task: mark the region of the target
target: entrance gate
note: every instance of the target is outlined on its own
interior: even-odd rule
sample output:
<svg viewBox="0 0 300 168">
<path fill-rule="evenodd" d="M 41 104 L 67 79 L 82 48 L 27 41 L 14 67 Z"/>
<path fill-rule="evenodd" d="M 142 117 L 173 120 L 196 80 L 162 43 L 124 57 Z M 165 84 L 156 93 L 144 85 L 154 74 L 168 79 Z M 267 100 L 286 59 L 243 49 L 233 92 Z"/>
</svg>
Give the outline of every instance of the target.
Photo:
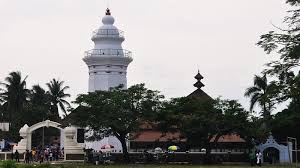
<svg viewBox="0 0 300 168">
<path fill-rule="evenodd" d="M 290 157 L 292 157 L 292 153 L 289 149 L 288 146 L 278 144 L 275 140 L 272 135 L 270 135 L 266 142 L 267 143 L 261 144 L 258 147 L 257 145 L 257 149 L 259 149 L 261 153 L 264 153 L 265 150 L 276 149 L 275 151 L 279 153 L 279 163 L 290 163 Z M 264 156 L 262 159 L 262 162 L 267 162 L 266 158 Z M 292 144 L 287 144 L 290 145 Z M 277 150 L 279 151 L 276 151 Z"/>
<path fill-rule="evenodd" d="M 53 127 L 58 129 L 61 130 L 61 138 L 65 139 L 64 140 L 63 142 L 64 150 L 64 160 L 67 161 L 83 161 L 84 159 L 84 154 L 83 149 L 80 144 L 77 143 L 75 137 L 77 130 L 78 129 L 74 127 L 70 127 L 62 128 L 60 124 L 56 122 L 48 120 L 37 123 L 29 127 L 26 123 L 19 131 L 21 137 L 24 138 L 20 140 L 20 141 L 13 149 L 14 153 L 17 149 L 19 153 L 25 153 L 27 149 L 29 152 L 32 148 L 31 149 L 32 142 L 31 144 L 32 138 L 32 132 L 40 128 L 45 127 Z"/>
</svg>

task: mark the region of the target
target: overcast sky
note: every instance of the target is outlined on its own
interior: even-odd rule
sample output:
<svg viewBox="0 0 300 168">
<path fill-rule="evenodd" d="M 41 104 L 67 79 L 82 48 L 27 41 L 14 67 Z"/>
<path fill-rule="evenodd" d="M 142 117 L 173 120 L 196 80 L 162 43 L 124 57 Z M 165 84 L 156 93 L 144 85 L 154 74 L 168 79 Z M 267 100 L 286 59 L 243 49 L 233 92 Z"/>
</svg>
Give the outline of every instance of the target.
<svg viewBox="0 0 300 168">
<path fill-rule="evenodd" d="M 220 97 L 239 100 L 245 107 L 249 108 L 249 100 L 243 97 L 245 89 L 253 84 L 253 74 L 259 74 L 270 57 L 265 54 L 263 50 L 255 45 L 260 35 L 272 29 L 272 24 L 280 25 L 288 7 L 282 0 L 153 0 L 110 0 L 109 5 L 117 27 L 125 32 L 125 41 L 122 48 L 133 51 L 133 61 L 128 68 L 128 84 L 146 83 L 147 87 L 161 91 L 167 98 L 185 96 L 195 90 L 193 86 L 195 81 L 194 77 L 199 69 L 204 78 L 203 82 L 206 86 L 202 89 L 214 98 Z M 92 49 L 93 43 L 90 39 L 93 30 L 98 28 L 102 24 L 101 20 L 107 6 L 107 0 L 0 0 L 0 81 L 3 81 L 9 72 L 19 70 L 24 76 L 28 75 L 28 87 L 34 84 L 39 84 L 44 87 L 46 82 L 55 77 L 65 81 L 65 84 L 70 86 L 71 100 L 75 99 L 76 95 L 87 92 L 88 84 L 88 69 L 82 59 L 86 50 Z"/>
</svg>

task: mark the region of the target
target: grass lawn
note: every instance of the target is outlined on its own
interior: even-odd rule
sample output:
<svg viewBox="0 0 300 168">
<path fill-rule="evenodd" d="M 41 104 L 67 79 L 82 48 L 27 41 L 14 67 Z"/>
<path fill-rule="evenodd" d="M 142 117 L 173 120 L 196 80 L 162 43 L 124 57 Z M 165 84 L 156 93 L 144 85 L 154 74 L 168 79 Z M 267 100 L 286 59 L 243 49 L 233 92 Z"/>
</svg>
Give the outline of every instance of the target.
<svg viewBox="0 0 300 168">
<path fill-rule="evenodd" d="M 87 166 L 71 165 L 67 165 L 63 167 L 66 168 L 97 168 L 101 167 L 108 168 L 145 168 L 225 168 L 249 168 L 247 167 L 251 168 L 251 166 L 243 165 L 236 166 L 232 165 L 206 165 L 208 166 L 202 165 L 116 165 L 102 166 L 104 165 L 96 166 Z M 292 167 L 292 166 L 281 166 L 277 165 L 279 166 L 261 166 L 264 167 L 268 167 L 273 168 Z"/>
<path fill-rule="evenodd" d="M 258 166 L 256 166 L 252 167 L 248 165 L 141 165 L 97 165 L 99 166 L 93 165 L 73 164 L 56 165 L 52 165 L 49 167 L 45 166 L 47 167 L 41 166 L 41 167 L 38 164 L 35 166 L 32 166 L 38 168 L 225 168 L 253 168 Z M 295 165 L 291 166 L 293 165 L 262 165 L 262 167 L 271 168 L 286 168 L 291 167 L 289 168 L 295 167 Z M 21 165 L 18 165 L 18 168 L 30 168 L 23 164 L 19 164 Z"/>
<path fill-rule="evenodd" d="M 0 161 L 0 168 L 252 168 L 256 167 L 259 168 L 257 166 L 251 167 L 252 166 L 246 164 L 242 165 L 231 165 L 227 164 L 219 165 L 169 165 L 171 164 L 167 165 L 166 164 L 162 165 L 153 165 L 135 164 L 131 164 L 125 165 L 127 164 L 120 165 L 116 164 L 108 165 L 92 165 L 88 164 L 78 163 L 50 164 L 27 164 L 21 163 L 15 164 L 15 162 L 10 161 L 6 162 Z M 293 168 L 297 167 L 294 165 L 271 165 L 265 164 L 267 165 L 262 165 L 262 167 L 269 168 Z"/>
</svg>

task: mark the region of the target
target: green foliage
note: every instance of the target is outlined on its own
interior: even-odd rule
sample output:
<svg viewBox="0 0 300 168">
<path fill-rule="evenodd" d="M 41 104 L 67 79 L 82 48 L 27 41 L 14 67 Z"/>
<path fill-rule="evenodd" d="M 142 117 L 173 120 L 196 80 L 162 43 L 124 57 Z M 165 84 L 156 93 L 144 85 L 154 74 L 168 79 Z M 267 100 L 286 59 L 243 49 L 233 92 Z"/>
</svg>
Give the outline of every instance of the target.
<svg viewBox="0 0 300 168">
<path fill-rule="evenodd" d="M 207 101 L 205 102 L 194 99 L 187 97 L 183 97 L 181 98 L 176 98 L 164 103 L 163 107 L 161 111 L 157 116 L 158 126 L 161 131 L 166 132 L 181 132 L 182 138 L 186 138 L 188 143 L 189 147 L 206 148 L 208 153 L 210 148 L 210 143 L 213 139 L 216 143 L 220 137 L 220 136 L 228 134 L 239 134 L 245 137 L 248 135 L 246 131 L 248 124 L 247 118 L 248 114 L 237 101 L 233 100 L 222 100 L 218 99 L 214 101 Z"/>
<path fill-rule="evenodd" d="M 76 100 L 75 103 L 79 105 L 76 109 L 73 110 L 71 115 L 74 125 L 85 127 L 92 129 L 94 134 L 93 138 L 97 139 L 101 138 L 106 135 L 113 135 L 117 137 L 121 142 L 125 159 L 129 159 L 127 153 L 126 140 L 129 133 L 140 132 L 140 125 L 145 122 L 151 121 L 160 108 L 160 103 L 163 96 L 157 91 L 150 90 L 145 88 L 144 84 L 138 84 L 131 87 L 127 89 L 116 88 L 109 91 L 99 91 L 91 93 L 79 95 Z"/>
<path fill-rule="evenodd" d="M 275 104 L 279 89 L 275 82 L 268 83 L 268 81 L 266 75 L 262 76 L 255 75 L 254 80 L 254 86 L 247 88 L 245 94 L 243 94 L 247 97 L 250 97 L 250 110 L 252 111 L 255 104 L 259 104 L 259 105 L 262 109 L 262 113 L 261 111 L 262 116 L 266 119 L 266 121 L 270 120 L 271 112 L 271 111 Z"/>
<path fill-rule="evenodd" d="M 26 164 L 21 167 L 23 168 L 35 168 L 36 166 L 30 164 Z"/>
<path fill-rule="evenodd" d="M 30 90 L 26 89 L 26 76 L 23 80 L 20 72 L 11 72 L 8 77 L 5 78 L 5 82 L 0 83 L 0 85 L 4 87 L 4 88 L 1 93 L 0 96 L 6 103 L 7 109 L 9 113 L 9 121 L 11 122 L 15 121 L 11 119 L 15 116 L 19 113 L 21 113 L 23 108 L 23 105 L 26 101 L 27 96 L 28 98 L 29 91 Z"/>
<path fill-rule="evenodd" d="M 300 104 L 296 104 L 297 108 L 290 106 L 294 106 L 294 104 L 291 104 L 289 107 L 281 112 L 277 113 L 274 117 L 273 121 L 272 122 L 272 133 L 274 134 L 275 138 L 279 140 L 280 141 L 286 141 L 286 139 L 289 135 L 289 137 L 294 137 L 298 139 L 300 139 L 300 133 L 299 135 L 300 125 L 300 121 L 299 123 L 300 117 Z"/>
<path fill-rule="evenodd" d="M 70 94 L 65 93 L 66 90 L 69 89 L 69 86 L 62 86 L 64 85 L 64 81 L 60 81 L 55 79 L 53 79 L 48 83 L 46 84 L 48 88 L 47 94 L 49 95 L 50 110 L 53 120 L 56 121 L 59 119 L 59 113 L 58 109 L 60 108 L 61 109 L 63 113 L 62 115 L 65 116 L 67 115 L 66 110 L 67 112 L 66 105 L 68 109 L 70 106 L 69 102 L 64 99 L 70 97 Z"/>
<path fill-rule="evenodd" d="M 287 28 L 280 28 L 276 26 L 277 30 L 273 30 L 261 36 L 260 40 L 257 44 L 265 50 L 269 54 L 274 52 L 280 55 L 280 59 L 272 61 L 267 64 L 268 68 L 264 70 L 264 73 L 273 76 L 278 79 L 273 82 L 276 83 L 279 89 L 278 90 L 277 100 L 280 102 L 286 101 L 290 99 L 294 99 L 299 96 L 300 88 L 295 86 L 299 80 L 295 74 L 296 71 L 299 70 L 300 62 L 300 30 L 299 26 L 300 18 L 300 9 L 297 9 L 299 4 L 299 0 L 287 0 L 286 2 L 296 7 L 296 9 L 290 10 L 284 20 L 284 26 Z"/>
<path fill-rule="evenodd" d="M 68 86 L 63 86 L 63 82 L 54 79 L 47 84 L 49 90 L 46 92 L 43 88 L 38 85 L 34 85 L 31 90 L 27 89 L 26 85 L 26 81 L 27 77 L 23 79 L 20 72 L 11 72 L 8 77 L 5 78 L 5 82 L 0 82 L 0 112 L 2 121 L 7 121 L 11 122 L 10 131 L 7 133 L 1 132 L 0 136 L 6 139 L 9 139 L 15 142 L 19 140 L 19 129 L 25 124 L 32 125 L 36 123 L 46 119 L 50 119 L 56 121 L 60 119 L 58 115 L 58 110 L 57 106 L 62 107 L 64 112 L 66 111 L 65 104 L 69 107 L 69 103 L 63 99 L 71 95 L 64 93 Z"/>
<path fill-rule="evenodd" d="M 11 160 L 5 160 L 7 161 L 3 161 L 1 167 L 4 168 L 17 168 L 17 166 L 15 162 Z"/>
<path fill-rule="evenodd" d="M 284 19 L 283 24 L 284 28 L 275 25 L 276 29 L 268 32 L 268 33 L 262 35 L 259 42 L 257 44 L 265 50 L 269 54 L 274 52 L 280 55 L 279 59 L 272 61 L 267 64 L 268 68 L 264 70 L 264 74 L 272 76 L 276 79 L 272 82 L 277 86 L 275 98 L 278 103 L 284 102 L 288 102 L 289 106 L 284 110 L 273 116 L 273 119 L 270 119 L 270 129 L 275 137 L 279 140 L 285 140 L 287 136 L 291 136 L 295 137 L 300 138 L 299 132 L 300 128 L 299 124 L 297 124 L 299 120 L 300 98 L 300 74 L 299 70 L 300 64 L 300 30 L 299 26 L 300 18 L 299 0 L 286 0 L 286 4 L 287 3 L 295 7 L 289 11 L 287 15 Z M 267 93 L 266 95 L 269 97 L 275 96 L 274 95 Z"/>
<path fill-rule="evenodd" d="M 52 166 L 48 163 L 44 164 L 41 164 L 36 167 L 41 168 L 51 168 L 55 166 Z M 60 166 L 59 165 L 59 167 L 60 167 Z"/>
<path fill-rule="evenodd" d="M 300 0 L 287 0 L 286 3 L 289 3 L 291 5 L 295 5 L 296 6 L 300 4 Z"/>
</svg>

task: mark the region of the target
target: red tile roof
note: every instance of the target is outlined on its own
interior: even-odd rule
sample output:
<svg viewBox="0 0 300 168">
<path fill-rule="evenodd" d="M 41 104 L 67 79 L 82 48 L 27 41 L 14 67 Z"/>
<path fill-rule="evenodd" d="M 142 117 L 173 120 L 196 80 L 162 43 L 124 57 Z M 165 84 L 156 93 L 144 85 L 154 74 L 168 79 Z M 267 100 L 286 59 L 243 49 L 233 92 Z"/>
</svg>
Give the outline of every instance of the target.
<svg viewBox="0 0 300 168">
<path fill-rule="evenodd" d="M 187 140 L 185 139 L 183 139 L 178 132 L 174 133 L 166 133 L 164 134 L 158 131 L 152 130 L 147 130 L 137 134 L 133 134 L 133 136 L 137 136 L 131 141 L 138 142 L 156 142 L 154 141 L 165 142 L 175 140 L 179 140 L 183 142 Z M 218 142 L 222 143 L 241 142 L 246 142 L 246 141 L 236 134 L 230 134 L 228 135 L 224 135 L 219 138 Z M 213 142 L 214 138 L 210 141 Z"/>
<path fill-rule="evenodd" d="M 137 134 L 133 141 L 138 142 L 154 142 L 156 141 L 165 142 L 173 140 L 177 140 L 180 139 L 180 134 L 178 133 L 166 133 L 164 134 L 158 131 L 150 130 L 146 130 L 148 131 L 144 131 L 139 134 Z M 134 134 L 133 136 L 135 136 Z M 183 139 L 182 141 L 184 141 Z"/>
<path fill-rule="evenodd" d="M 229 135 L 224 135 L 219 138 L 218 141 L 219 142 L 228 142 L 226 143 L 235 142 L 246 142 L 245 140 L 238 135 L 236 134 L 227 134 Z M 215 138 L 216 137 L 212 138 L 211 142 L 213 142 Z"/>
</svg>

